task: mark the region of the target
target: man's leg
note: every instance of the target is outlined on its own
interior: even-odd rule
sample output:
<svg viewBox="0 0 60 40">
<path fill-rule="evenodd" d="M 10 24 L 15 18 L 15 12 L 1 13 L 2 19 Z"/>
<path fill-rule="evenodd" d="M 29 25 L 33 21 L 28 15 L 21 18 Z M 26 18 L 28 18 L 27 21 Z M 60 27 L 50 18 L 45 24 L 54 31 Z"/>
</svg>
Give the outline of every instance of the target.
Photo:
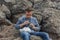
<svg viewBox="0 0 60 40">
<path fill-rule="evenodd" d="M 48 33 L 42 32 L 32 32 L 31 35 L 41 36 L 43 40 L 49 40 L 49 37 Z"/>
<path fill-rule="evenodd" d="M 30 34 L 27 32 L 20 32 L 20 36 L 24 39 L 22 40 L 30 40 Z"/>
</svg>

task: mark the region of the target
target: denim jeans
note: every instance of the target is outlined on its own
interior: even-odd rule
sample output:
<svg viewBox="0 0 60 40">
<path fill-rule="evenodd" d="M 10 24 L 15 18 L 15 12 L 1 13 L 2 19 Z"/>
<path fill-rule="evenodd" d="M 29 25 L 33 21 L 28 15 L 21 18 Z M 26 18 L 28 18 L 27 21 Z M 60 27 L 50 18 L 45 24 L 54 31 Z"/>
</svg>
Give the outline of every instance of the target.
<svg viewBox="0 0 60 40">
<path fill-rule="evenodd" d="M 32 33 L 24 32 L 20 32 L 20 36 L 21 36 L 23 40 L 30 40 L 30 36 L 33 35 L 42 37 L 43 40 L 49 40 L 49 36 L 48 33 L 42 32 L 30 32 Z"/>
</svg>

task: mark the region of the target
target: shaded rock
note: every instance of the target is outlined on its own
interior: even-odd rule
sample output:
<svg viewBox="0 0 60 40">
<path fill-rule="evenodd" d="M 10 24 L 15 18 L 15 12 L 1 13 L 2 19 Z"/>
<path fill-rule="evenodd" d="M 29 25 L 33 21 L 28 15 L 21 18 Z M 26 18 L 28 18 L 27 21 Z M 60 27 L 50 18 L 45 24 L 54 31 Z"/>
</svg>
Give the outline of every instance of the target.
<svg viewBox="0 0 60 40">
<path fill-rule="evenodd" d="M 19 14 L 13 15 L 13 19 L 12 22 L 15 23 L 17 22 L 19 18 L 25 14 L 26 13 L 21 13 Z"/>
<path fill-rule="evenodd" d="M 0 0 L 0 4 L 3 4 L 4 2 L 4 0 Z"/>
</svg>

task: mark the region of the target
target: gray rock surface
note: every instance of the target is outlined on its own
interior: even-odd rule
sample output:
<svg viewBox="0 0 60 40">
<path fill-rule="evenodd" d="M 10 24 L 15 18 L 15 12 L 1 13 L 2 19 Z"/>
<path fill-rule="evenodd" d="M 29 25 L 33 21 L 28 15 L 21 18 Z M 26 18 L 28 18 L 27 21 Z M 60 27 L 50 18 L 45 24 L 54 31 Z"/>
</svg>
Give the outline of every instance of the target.
<svg viewBox="0 0 60 40">
<path fill-rule="evenodd" d="M 15 24 L 20 16 L 21 17 L 22 15 L 24 15 L 25 12 L 24 11 L 27 7 L 33 7 L 34 8 L 33 15 L 34 17 L 36 17 L 39 23 L 41 25 L 41 31 L 44 31 L 50 34 L 50 36 L 53 40 L 60 40 L 60 0 L 2 0 L 2 1 L 0 0 L 0 3 L 2 3 L 3 4 L 2 7 L 0 7 L 0 23 L 1 23 L 1 25 L 5 25 L 6 21 L 5 20 L 6 20 L 13 23 L 13 24 Z M 9 32 L 6 32 L 8 35 L 4 34 L 5 33 L 4 31 L 0 32 L 1 35 L 4 34 L 3 36 L 5 35 L 5 37 L 1 38 L 1 39 L 5 39 L 6 36 L 6 39 L 8 39 L 12 37 L 9 37 L 9 35 L 14 35 L 14 33 L 13 33 L 14 31 L 11 30 L 15 30 L 15 29 L 8 29 L 8 27 L 4 27 L 4 30 L 8 30 Z M 13 37 L 12 39 L 16 40 L 21 39 L 18 37 L 17 36 L 14 37 L 14 36 L 12 36 Z M 8 22 L 7 22 L 7 25 L 8 25 Z M 2 24 L 3 22 L 4 24 Z M 7 29 L 5 29 L 5 28 L 7 28 Z M 4 21 L 1 21 L 4 20 Z M 33 39 L 34 40 L 35 38 Z M 12 33 L 10 34 L 10 33 Z M 4 21 L 5 21 L 5 22 Z M 12 32 L 11 31 L 12 31 Z M 1 36 L 2 37 L 2 36 Z M 9 38 L 8 38 L 9 37 Z M 17 37 L 17 38 L 16 37 Z"/>
</svg>

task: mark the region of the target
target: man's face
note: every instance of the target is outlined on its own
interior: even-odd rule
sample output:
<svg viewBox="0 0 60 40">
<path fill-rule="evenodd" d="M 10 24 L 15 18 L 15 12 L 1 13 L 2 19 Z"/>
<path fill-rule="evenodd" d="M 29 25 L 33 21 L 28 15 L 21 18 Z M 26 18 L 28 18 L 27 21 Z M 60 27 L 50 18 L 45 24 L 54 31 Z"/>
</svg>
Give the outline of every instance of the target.
<svg viewBox="0 0 60 40">
<path fill-rule="evenodd" d="M 32 16 L 32 11 L 28 11 L 30 12 L 26 11 L 26 17 L 29 18 Z"/>
</svg>

